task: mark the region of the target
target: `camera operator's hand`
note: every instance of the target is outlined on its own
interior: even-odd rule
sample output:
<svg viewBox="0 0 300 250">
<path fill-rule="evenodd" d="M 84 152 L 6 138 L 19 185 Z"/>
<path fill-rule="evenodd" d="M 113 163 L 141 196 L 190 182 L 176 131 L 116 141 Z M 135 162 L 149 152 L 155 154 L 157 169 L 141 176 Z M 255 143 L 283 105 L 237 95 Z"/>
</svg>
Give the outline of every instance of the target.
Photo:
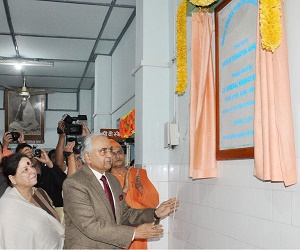
<svg viewBox="0 0 300 250">
<path fill-rule="evenodd" d="M 10 132 L 5 132 L 3 136 L 3 149 L 7 149 L 9 145 L 13 140 L 12 136 Z"/>
<path fill-rule="evenodd" d="M 17 130 L 16 131 L 20 133 L 20 138 L 19 136 L 18 143 L 21 143 L 19 144 L 24 143 L 25 143 L 25 139 L 23 138 L 25 138 L 24 133 Z"/>
<path fill-rule="evenodd" d="M 65 132 L 65 125 L 63 121 L 61 119 L 58 123 L 58 127 L 57 128 L 58 134 L 64 136 L 65 134 L 64 130 Z"/>
<path fill-rule="evenodd" d="M 84 122 L 80 123 L 82 124 L 83 132 L 82 131 L 82 136 L 86 136 L 90 134 L 91 133 L 89 129 L 85 124 Z"/>
<path fill-rule="evenodd" d="M 73 153 L 73 149 L 75 145 L 75 141 L 71 141 L 73 142 L 68 142 L 64 148 L 64 152 Z"/>
<path fill-rule="evenodd" d="M 64 148 L 64 155 L 69 155 L 67 156 L 66 156 L 68 160 L 68 169 L 67 176 L 69 176 L 76 172 L 78 170 L 76 164 L 76 160 L 74 154 L 73 149 L 75 145 L 75 141 L 70 141 L 72 142 L 68 142 Z"/>
<path fill-rule="evenodd" d="M 41 149 L 41 157 L 34 157 L 34 159 L 38 160 L 38 161 L 43 163 L 46 164 L 49 168 L 53 168 L 54 164 L 53 166 L 53 162 L 52 162 L 44 149 Z"/>
</svg>

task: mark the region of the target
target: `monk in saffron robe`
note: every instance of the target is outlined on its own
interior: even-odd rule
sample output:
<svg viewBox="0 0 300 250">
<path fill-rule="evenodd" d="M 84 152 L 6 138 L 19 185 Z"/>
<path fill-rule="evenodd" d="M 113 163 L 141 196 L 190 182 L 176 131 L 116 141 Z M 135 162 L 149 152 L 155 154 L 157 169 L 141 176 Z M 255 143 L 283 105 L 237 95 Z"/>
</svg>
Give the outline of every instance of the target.
<svg viewBox="0 0 300 250">
<path fill-rule="evenodd" d="M 138 168 L 133 168 L 131 167 L 127 169 L 125 166 L 125 156 L 122 147 L 119 143 L 114 140 L 110 139 L 111 144 L 112 148 L 112 167 L 110 171 L 119 181 L 121 185 L 126 198 L 127 203 L 130 207 L 138 209 L 143 208 L 154 208 L 158 206 L 159 202 L 159 195 L 156 189 L 149 179 L 148 179 L 146 170 Z M 147 249 L 147 240 L 140 239 L 142 240 L 134 240 L 131 244 L 128 249 Z"/>
</svg>

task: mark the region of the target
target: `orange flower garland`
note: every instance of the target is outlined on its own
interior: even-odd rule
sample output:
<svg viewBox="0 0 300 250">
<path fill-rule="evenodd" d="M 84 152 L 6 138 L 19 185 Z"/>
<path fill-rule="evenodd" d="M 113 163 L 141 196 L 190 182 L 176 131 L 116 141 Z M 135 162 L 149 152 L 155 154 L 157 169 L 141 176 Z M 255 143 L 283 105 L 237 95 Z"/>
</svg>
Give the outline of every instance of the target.
<svg viewBox="0 0 300 250">
<path fill-rule="evenodd" d="M 262 43 L 262 48 L 268 51 L 274 52 L 279 46 L 281 43 L 281 25 L 280 20 L 281 14 L 280 9 L 281 11 L 281 4 L 280 0 L 260 0 L 260 31 Z"/>
<path fill-rule="evenodd" d="M 134 134 L 135 132 L 135 109 L 134 109 L 127 114 L 128 115 L 123 116 L 121 120 L 120 121 L 120 126 L 119 130 L 120 132 L 120 136 L 123 138 L 128 138 Z"/>
<path fill-rule="evenodd" d="M 212 4 L 212 3 L 216 1 L 217 0 L 190 0 L 191 3 L 196 6 L 208 6 Z"/>
<path fill-rule="evenodd" d="M 177 11 L 177 28 L 176 26 L 177 34 L 176 40 L 177 54 L 177 79 L 176 92 L 180 95 L 184 94 L 186 89 L 187 83 L 187 51 L 186 30 L 186 10 L 187 0 L 183 0 L 180 4 Z"/>
</svg>

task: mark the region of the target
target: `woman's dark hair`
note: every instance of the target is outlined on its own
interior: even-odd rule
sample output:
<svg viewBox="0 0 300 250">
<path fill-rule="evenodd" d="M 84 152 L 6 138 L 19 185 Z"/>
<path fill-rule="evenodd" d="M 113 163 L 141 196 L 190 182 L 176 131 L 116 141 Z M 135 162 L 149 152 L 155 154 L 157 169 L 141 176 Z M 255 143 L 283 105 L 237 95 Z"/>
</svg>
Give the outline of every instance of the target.
<svg viewBox="0 0 300 250">
<path fill-rule="evenodd" d="M 3 170 L 2 172 L 7 181 L 7 184 L 12 187 L 12 184 L 9 178 L 9 174 L 10 175 L 14 176 L 15 175 L 17 171 L 18 165 L 21 159 L 25 157 L 28 158 L 25 154 L 19 153 L 15 153 L 11 155 L 3 158 L 2 165 Z"/>
</svg>

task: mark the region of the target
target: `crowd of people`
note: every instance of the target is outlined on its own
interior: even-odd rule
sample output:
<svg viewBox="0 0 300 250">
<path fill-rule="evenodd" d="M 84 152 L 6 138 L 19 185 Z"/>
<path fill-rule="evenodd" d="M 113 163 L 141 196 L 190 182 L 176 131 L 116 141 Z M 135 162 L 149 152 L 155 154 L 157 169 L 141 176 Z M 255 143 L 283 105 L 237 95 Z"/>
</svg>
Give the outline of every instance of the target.
<svg viewBox="0 0 300 250">
<path fill-rule="evenodd" d="M 147 249 L 147 239 L 162 237 L 163 229 L 160 220 L 176 210 L 179 204 L 177 200 L 173 198 L 159 204 L 159 194 L 147 176 L 146 170 L 132 166 L 125 166 L 125 155 L 121 144 L 98 133 L 91 133 L 83 122 L 83 141 L 81 147 L 77 147 L 75 141 L 69 141 L 65 133 L 65 123 L 59 120 L 57 129 L 58 135 L 57 147 L 47 152 L 42 148 L 37 155 L 35 148 L 25 142 L 23 131 L 18 131 L 20 135 L 16 149 L 12 151 L 8 147 L 13 140 L 11 132 L 5 132 L 0 148 L 0 249 L 18 249 L 22 248 L 43 249 Z"/>
</svg>

